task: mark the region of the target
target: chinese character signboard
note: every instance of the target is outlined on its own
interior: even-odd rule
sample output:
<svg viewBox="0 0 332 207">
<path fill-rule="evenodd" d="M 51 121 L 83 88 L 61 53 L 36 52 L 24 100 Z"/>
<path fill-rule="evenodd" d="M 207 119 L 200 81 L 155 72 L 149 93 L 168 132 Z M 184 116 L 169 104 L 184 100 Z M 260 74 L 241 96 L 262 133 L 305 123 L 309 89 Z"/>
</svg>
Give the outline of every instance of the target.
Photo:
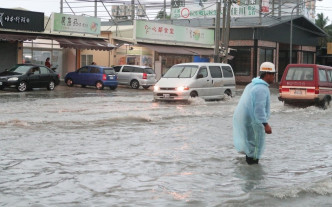
<svg viewBox="0 0 332 207">
<path fill-rule="evenodd" d="M 77 16 L 65 14 L 53 13 L 53 23 L 52 30 L 55 31 L 67 32 L 82 33 L 99 35 L 100 33 L 100 29 L 101 23 L 100 19 L 91 17 Z"/>
<path fill-rule="evenodd" d="M 136 20 L 135 28 L 136 36 L 136 40 L 147 40 L 168 41 L 180 43 L 194 43 L 203 45 L 210 46 L 214 45 L 214 30 L 197 28 L 186 27 L 174 25 L 155 23 L 146 21 Z"/>
<path fill-rule="evenodd" d="M 261 11 L 263 13 L 268 13 L 269 11 L 269 0 L 262 0 L 262 4 Z"/>
<path fill-rule="evenodd" d="M 4 9 L 0 8 L 0 29 L 7 29 L 20 30 L 31 31 L 40 32 L 44 31 L 44 13 L 18 10 L 8 9 Z"/>
<path fill-rule="evenodd" d="M 204 4 L 204 7 L 198 5 L 194 5 L 180 6 L 176 8 L 173 7 L 171 10 L 171 18 L 174 19 L 183 19 L 204 18 L 215 18 L 216 16 L 216 5 L 215 3 L 213 4 Z M 259 5 L 244 5 L 232 4 L 231 9 L 231 16 L 234 17 L 255 17 L 259 16 Z M 222 14 L 223 8 L 221 8 L 221 16 Z"/>
</svg>

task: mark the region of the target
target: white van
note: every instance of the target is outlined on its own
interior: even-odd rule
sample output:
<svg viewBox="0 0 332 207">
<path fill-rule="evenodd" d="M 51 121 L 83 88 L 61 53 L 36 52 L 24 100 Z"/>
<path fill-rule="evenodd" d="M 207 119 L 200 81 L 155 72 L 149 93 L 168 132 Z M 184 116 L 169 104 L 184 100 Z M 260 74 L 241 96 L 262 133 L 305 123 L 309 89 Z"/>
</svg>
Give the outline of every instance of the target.
<svg viewBox="0 0 332 207">
<path fill-rule="evenodd" d="M 220 63 L 183 63 L 172 66 L 154 86 L 154 100 L 187 100 L 191 97 L 200 97 L 206 100 L 222 99 L 224 95 L 233 96 L 235 95 L 235 79 L 232 67 L 228 64 Z"/>
</svg>

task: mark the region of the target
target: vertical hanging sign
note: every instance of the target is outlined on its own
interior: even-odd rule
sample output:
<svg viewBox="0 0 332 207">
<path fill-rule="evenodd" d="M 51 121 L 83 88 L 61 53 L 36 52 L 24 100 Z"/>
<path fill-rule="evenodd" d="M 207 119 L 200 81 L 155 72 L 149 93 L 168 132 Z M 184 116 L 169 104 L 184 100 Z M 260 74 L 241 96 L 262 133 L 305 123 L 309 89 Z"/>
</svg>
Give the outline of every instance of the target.
<svg viewBox="0 0 332 207">
<path fill-rule="evenodd" d="M 262 0 L 261 12 L 264 13 L 268 13 L 269 11 L 269 0 Z"/>
</svg>

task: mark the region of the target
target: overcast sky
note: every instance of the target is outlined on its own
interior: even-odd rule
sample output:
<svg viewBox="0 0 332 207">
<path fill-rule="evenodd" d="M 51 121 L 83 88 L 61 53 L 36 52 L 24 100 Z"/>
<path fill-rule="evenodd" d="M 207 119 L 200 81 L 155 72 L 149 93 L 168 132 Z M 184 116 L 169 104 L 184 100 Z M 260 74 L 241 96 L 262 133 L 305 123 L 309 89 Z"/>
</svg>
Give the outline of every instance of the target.
<svg viewBox="0 0 332 207">
<path fill-rule="evenodd" d="M 48 16 L 53 12 L 60 12 L 60 0 L 0 0 L 0 7 L 3 8 L 10 8 L 21 7 L 31 11 L 34 11 L 43 12 Z M 321 2 L 317 1 L 316 6 L 316 13 L 324 13 L 324 15 L 329 17 L 331 24 L 332 16 L 332 0 L 324 0 Z M 161 4 L 163 3 L 163 0 L 157 0 L 159 1 L 154 0 L 148 1 L 150 0 L 140 0 L 141 3 L 148 2 L 157 2 Z M 87 3 L 92 6 L 95 4 L 91 3 Z M 73 3 L 70 5 L 73 6 Z M 125 1 L 128 2 L 128 0 Z M 134 1 L 137 2 L 137 0 Z M 166 1 L 169 2 L 169 0 Z"/>
</svg>

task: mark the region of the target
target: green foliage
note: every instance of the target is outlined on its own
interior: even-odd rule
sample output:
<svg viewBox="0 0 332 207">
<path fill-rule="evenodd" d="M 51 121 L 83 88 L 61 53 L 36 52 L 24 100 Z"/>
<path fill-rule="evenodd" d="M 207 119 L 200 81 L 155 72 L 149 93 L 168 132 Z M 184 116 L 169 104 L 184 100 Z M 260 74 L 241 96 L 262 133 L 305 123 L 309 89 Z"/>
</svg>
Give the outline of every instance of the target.
<svg viewBox="0 0 332 207">
<path fill-rule="evenodd" d="M 159 11 L 155 19 L 164 19 L 164 13 L 165 15 L 166 20 L 167 19 L 171 19 L 171 17 L 172 16 L 168 15 L 167 14 L 164 10 L 160 10 L 162 11 Z"/>
<path fill-rule="evenodd" d="M 320 38 L 319 44 L 320 42 L 320 47 L 325 47 L 327 46 L 327 42 L 332 42 L 332 24 L 328 25 L 329 19 L 328 17 L 325 17 L 323 13 L 319 13 L 318 15 L 317 13 L 317 19 L 316 17 L 315 22 L 316 26 L 317 26 L 323 30 L 328 34 L 328 37 L 324 37 Z"/>
</svg>

